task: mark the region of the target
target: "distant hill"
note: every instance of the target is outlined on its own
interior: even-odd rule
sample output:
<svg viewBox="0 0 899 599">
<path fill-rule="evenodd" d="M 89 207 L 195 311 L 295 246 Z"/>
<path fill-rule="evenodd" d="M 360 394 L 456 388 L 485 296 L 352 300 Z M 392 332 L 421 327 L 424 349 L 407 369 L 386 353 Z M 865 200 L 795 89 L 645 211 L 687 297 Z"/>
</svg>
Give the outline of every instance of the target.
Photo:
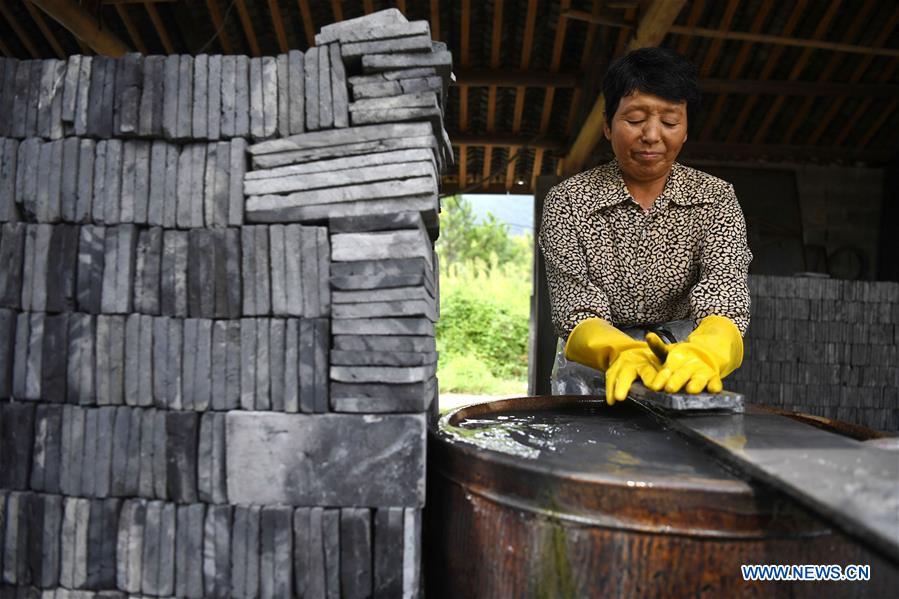
<svg viewBox="0 0 899 599">
<path fill-rule="evenodd" d="M 524 234 L 533 231 L 533 195 L 504 195 L 468 194 L 463 197 L 472 204 L 473 211 L 480 221 L 484 219 L 488 212 L 493 214 L 498 220 L 507 224 L 511 235 L 515 236 Z"/>
</svg>

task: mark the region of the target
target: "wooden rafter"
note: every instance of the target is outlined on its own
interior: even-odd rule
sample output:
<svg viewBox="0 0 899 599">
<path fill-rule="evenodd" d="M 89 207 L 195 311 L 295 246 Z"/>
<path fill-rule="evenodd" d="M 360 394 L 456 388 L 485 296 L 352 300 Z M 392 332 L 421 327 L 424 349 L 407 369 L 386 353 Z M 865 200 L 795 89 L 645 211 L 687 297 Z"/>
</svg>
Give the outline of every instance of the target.
<svg viewBox="0 0 899 599">
<path fill-rule="evenodd" d="M 363 0 L 364 15 L 371 14 L 374 10 L 373 0 Z M 397 2 L 397 7 L 404 15 L 406 11 L 405 0 L 401 0 Z"/>
<path fill-rule="evenodd" d="M 807 97 L 793 117 L 782 138 L 781 143 L 787 144 L 791 143 L 794 136 L 800 125 L 804 123 L 815 101 L 815 97 Z M 857 12 L 843 38 L 844 42 L 851 42 L 858 34 L 861 28 L 874 6 L 877 0 L 867 0 L 862 8 Z M 818 79 L 820 83 L 828 82 L 832 75 L 842 62 L 846 54 L 834 53 L 821 73 Z M 855 89 L 859 86 L 846 86 L 842 84 L 837 84 L 843 88 Z"/>
<path fill-rule="evenodd" d="M 215 31 L 219 32 L 217 37 L 223 51 L 228 54 L 234 53 L 230 39 L 224 27 L 224 19 L 217 0 L 206 0 Z"/>
<path fill-rule="evenodd" d="M 500 62 L 500 56 L 502 32 L 503 12 L 503 0 L 496 0 L 494 4 L 493 25 L 492 32 L 490 66 L 493 69 L 498 69 Z M 495 127 L 496 98 L 497 90 L 496 86 L 490 86 L 488 92 L 488 101 L 486 122 L 487 132 L 492 133 Z M 484 151 L 483 166 L 483 173 L 484 185 L 489 184 L 492 166 L 492 148 L 486 148 Z"/>
<path fill-rule="evenodd" d="M 244 0 L 236 0 L 236 6 L 241 23 L 250 52 L 250 56 L 257 57 L 261 55 L 257 39 L 249 13 Z"/>
<path fill-rule="evenodd" d="M 127 5 L 125 4 L 119 3 L 114 6 L 133 44 L 137 51 L 145 55 L 148 54 L 147 48 L 138 30 L 130 16 Z"/>
<path fill-rule="evenodd" d="M 753 34 L 748 32 L 732 31 L 719 31 L 712 29 L 695 27 L 675 26 L 671 28 L 671 33 L 719 39 L 747 41 L 771 45 L 780 45 L 861 54 L 899 57 L 899 49 L 838 43 L 814 39 L 805 39 L 763 34 Z"/>
<path fill-rule="evenodd" d="M 13 53 L 2 38 L 0 38 L 0 52 L 1 52 L 7 57 L 13 57 Z"/>
<path fill-rule="evenodd" d="M 828 128 L 832 120 L 842 106 L 842 101 L 839 100 L 832 103 L 809 139 L 809 144 L 815 144 Z M 899 11 L 894 11 L 888 21 L 884 26 L 875 40 L 875 45 L 880 45 L 885 44 L 896 25 L 899 20 Z M 854 84 L 859 81 L 873 60 L 873 56 L 866 56 L 860 62 L 853 71 L 849 84 Z M 863 102 L 862 106 L 867 108 L 867 104 Z M 889 80 L 881 77 L 881 81 L 885 81 Z"/>
<path fill-rule="evenodd" d="M 5 2 L 0 2 L 0 14 L 2 14 L 14 32 L 31 56 L 36 59 L 41 57 L 40 53 L 15 16 L 11 11 Z"/>
<path fill-rule="evenodd" d="M 151 2 L 144 2 L 144 7 L 150 18 L 166 53 L 171 54 L 175 54 L 175 49 L 155 5 Z"/>
<path fill-rule="evenodd" d="M 746 121 L 759 98 L 759 94 L 752 94 L 744 102 L 736 120 L 726 138 L 726 142 L 735 142 L 742 132 Z M 785 46 L 778 46 L 773 48 L 758 78 L 760 80 L 767 80 L 778 64 L 782 55 L 785 50 Z M 798 0 L 795 5 L 784 27 L 783 34 L 788 36 L 794 30 L 805 10 L 807 0 Z"/>
<path fill-rule="evenodd" d="M 870 97 L 866 97 L 847 121 L 840 133 L 834 138 L 833 145 L 841 146 L 858 121 L 867 111 L 874 99 Z M 899 60 L 894 60 L 883 70 L 880 76 L 880 81 L 888 81 L 896 71 L 899 64 Z"/>
<path fill-rule="evenodd" d="M 634 29 L 633 21 L 636 14 L 636 8 L 632 8 L 625 11 L 626 22 L 631 24 L 626 27 L 622 27 L 622 29 L 618 34 L 613 55 L 613 57 L 621 56 L 625 50 L 625 45 L 630 36 L 628 29 Z"/>
<path fill-rule="evenodd" d="M 705 0 L 696 0 L 693 4 L 687 19 L 687 25 L 691 27 L 695 26 L 698 22 L 702 14 L 705 7 Z M 693 39 L 687 36 L 682 36 L 678 42 L 676 48 L 677 52 L 683 55 L 686 53 Z"/>
<path fill-rule="evenodd" d="M 861 139 L 856 147 L 860 149 L 867 147 L 871 140 L 881 129 L 884 124 L 893 114 L 899 106 L 899 100 L 894 98 L 886 108 L 879 112 L 879 116 L 871 126 L 865 135 Z"/>
<path fill-rule="evenodd" d="M 289 49 L 287 38 L 281 13 L 277 0 L 268 0 L 269 9 L 271 14 L 272 21 L 279 47 L 280 53 L 287 53 Z"/>
<path fill-rule="evenodd" d="M 525 146 L 547 150 L 557 150 L 563 148 L 563 139 L 556 137 L 535 138 L 520 134 L 498 133 L 477 135 L 458 132 L 448 132 L 454 145 L 465 146 L 475 146 L 489 148 L 498 148 L 509 147 L 516 148 Z"/>
<path fill-rule="evenodd" d="M 463 66 L 455 71 L 456 79 L 451 85 L 470 87 L 480 86 L 485 87 L 493 86 L 498 87 L 545 87 L 572 88 L 577 86 L 582 74 L 575 72 L 555 72 L 540 70 L 468 69 Z"/>
<path fill-rule="evenodd" d="M 767 111 L 763 120 L 752 139 L 752 143 L 760 143 L 766 138 L 768 130 L 779 113 L 786 99 L 786 95 L 777 96 L 772 105 Z M 840 4 L 840 0 L 833 0 L 829 5 L 825 13 L 814 30 L 813 35 L 816 39 L 824 36 L 828 30 Z M 812 48 L 805 48 L 795 62 L 788 76 L 788 80 L 796 80 L 800 76 L 812 55 Z"/>
<path fill-rule="evenodd" d="M 432 38 L 436 40 L 441 40 L 440 15 L 439 0 L 430 0 L 430 26 Z"/>
<path fill-rule="evenodd" d="M 701 132 L 699 138 L 704 140 L 710 138 L 713 130 L 719 119 L 727 99 L 727 94 L 723 93 L 718 95 Z M 748 43 L 743 43 L 729 71 L 728 75 L 729 79 L 733 80 L 740 76 L 748 58 L 752 44 Z M 774 0 L 764 0 L 763 4 L 756 14 L 751 25 L 750 30 L 754 32 L 760 31 L 766 20 L 774 4 Z"/>
<path fill-rule="evenodd" d="M 566 134 L 570 134 L 577 120 L 582 101 L 588 85 L 592 84 L 597 74 L 592 72 L 590 68 L 596 61 L 598 51 L 600 47 L 597 43 L 596 35 L 599 25 L 588 21 L 586 35 L 580 61 L 580 71 L 586 75 L 580 78 L 581 85 L 578 85 L 576 79 L 568 117 L 566 121 Z M 591 14 L 596 15 L 600 14 L 601 6 L 601 0 L 593 0 Z"/>
<path fill-rule="evenodd" d="M 315 45 L 315 28 L 308 0 L 298 0 L 302 20 L 308 46 L 311 47 Z"/>
<path fill-rule="evenodd" d="M 655 0 L 647 9 L 638 26 L 635 36 L 630 42 L 629 49 L 656 46 L 662 41 L 684 4 L 686 0 Z M 604 95 L 599 94 L 584 124 L 564 160 L 562 171 L 571 174 L 578 172 L 584 165 L 591 152 L 603 135 L 604 115 Z"/>
<path fill-rule="evenodd" d="M 129 52 L 131 49 L 106 28 L 101 27 L 94 16 L 89 13 L 79 5 L 67 0 L 31 0 L 45 13 L 74 35 L 78 39 L 88 45 L 97 53 L 115 57 L 121 56 Z M 5 3 L 0 2 L 0 12 L 6 12 Z"/>
<path fill-rule="evenodd" d="M 67 54 L 63 49 L 53 32 L 49 28 L 40 10 L 35 7 L 30 0 L 24 0 L 24 5 L 37 26 L 46 40 L 48 42 L 59 59 L 65 59 Z"/>
<path fill-rule="evenodd" d="M 331 6 L 333 17 L 335 22 L 339 22 L 344 20 L 341 0 L 331 0 Z"/>
<path fill-rule="evenodd" d="M 549 71 L 552 73 L 558 72 L 561 62 L 561 57 L 567 30 L 568 20 L 560 17 L 557 23 L 554 39 Z M 552 87 L 548 87 L 545 92 L 540 124 L 539 131 L 540 135 L 545 135 L 549 127 L 556 88 Z M 535 153 L 535 166 L 538 162 L 541 170 L 544 157 L 544 152 L 540 150 Z M 570 0 L 561 0 L 561 8 L 563 15 L 570 5 Z M 539 162 L 537 159 L 539 154 Z"/>
<path fill-rule="evenodd" d="M 700 67 L 700 76 L 707 76 L 711 70 L 719 56 L 720 49 L 724 40 L 721 38 L 716 38 L 711 44 Z M 738 5 L 738 0 L 728 0 L 728 2 L 717 31 L 728 31 L 730 27 Z"/>
<path fill-rule="evenodd" d="M 525 72 L 529 69 L 530 65 L 532 52 L 537 10 L 537 0 L 529 0 L 526 14 L 524 35 L 522 42 L 521 57 L 519 65 L 520 71 Z M 522 121 L 526 87 L 517 85 L 513 113 L 513 134 L 517 135 L 520 131 Z M 514 184 L 518 158 L 509 161 L 507 165 L 505 184 L 506 190 L 510 190 Z M 514 150 L 509 148 L 510 153 Z"/>
<path fill-rule="evenodd" d="M 462 0 L 461 12 L 460 59 L 462 68 L 467 68 L 469 63 L 471 6 L 471 0 Z M 465 132 L 468 128 L 468 89 L 467 85 L 461 85 L 459 91 L 459 125 L 460 131 Z M 462 145 L 459 149 L 459 188 L 466 188 L 468 179 L 467 164 L 468 146 Z"/>
</svg>

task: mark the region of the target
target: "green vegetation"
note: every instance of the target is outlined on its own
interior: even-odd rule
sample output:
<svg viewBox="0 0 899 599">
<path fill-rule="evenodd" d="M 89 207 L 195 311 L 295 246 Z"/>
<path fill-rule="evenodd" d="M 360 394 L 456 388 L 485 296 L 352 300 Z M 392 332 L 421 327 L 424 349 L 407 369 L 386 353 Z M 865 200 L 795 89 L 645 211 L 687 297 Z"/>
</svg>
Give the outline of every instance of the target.
<svg viewBox="0 0 899 599">
<path fill-rule="evenodd" d="M 528 235 L 514 237 L 509 235 L 507 226 L 489 215 L 486 222 L 477 223 L 469 203 L 462 198 L 454 197 L 445 202 L 441 216 L 441 235 L 437 243 L 440 265 L 440 320 L 437 326 L 437 345 L 439 353 L 438 374 L 441 392 L 499 395 L 525 394 L 527 384 L 527 352 L 532 269 L 532 237 Z"/>
</svg>

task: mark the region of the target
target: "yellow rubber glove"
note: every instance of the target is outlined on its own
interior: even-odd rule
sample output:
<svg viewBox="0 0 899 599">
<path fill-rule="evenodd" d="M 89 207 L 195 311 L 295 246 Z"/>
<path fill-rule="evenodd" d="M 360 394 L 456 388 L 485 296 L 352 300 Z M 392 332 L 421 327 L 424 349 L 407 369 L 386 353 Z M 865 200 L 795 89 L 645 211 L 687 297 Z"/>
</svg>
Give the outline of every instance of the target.
<svg viewBox="0 0 899 599">
<path fill-rule="evenodd" d="M 609 405 L 625 400 L 632 383 L 639 376 L 647 385 L 654 380 L 661 368 L 661 364 L 645 342 L 635 340 L 602 319 L 592 318 L 581 322 L 572 331 L 566 343 L 565 350 L 565 358 L 602 371 L 606 373 L 606 400 Z"/>
<path fill-rule="evenodd" d="M 686 393 L 700 393 L 707 389 L 711 393 L 719 393 L 723 388 L 722 379 L 741 366 L 743 355 L 743 342 L 741 334 L 735 324 L 727 318 L 713 315 L 704 318 L 683 343 L 667 344 L 654 333 L 648 333 L 646 337 L 647 344 L 656 356 L 663 362 L 662 367 L 648 387 L 656 392 L 663 389 L 669 393 L 677 393 L 686 384 Z"/>
</svg>

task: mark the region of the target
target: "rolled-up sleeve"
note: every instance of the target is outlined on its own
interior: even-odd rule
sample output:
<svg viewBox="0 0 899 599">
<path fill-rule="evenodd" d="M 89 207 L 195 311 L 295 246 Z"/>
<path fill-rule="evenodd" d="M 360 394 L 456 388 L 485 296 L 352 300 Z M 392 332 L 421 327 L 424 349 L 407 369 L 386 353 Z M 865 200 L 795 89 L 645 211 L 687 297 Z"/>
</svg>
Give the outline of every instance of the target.
<svg viewBox="0 0 899 599">
<path fill-rule="evenodd" d="M 539 239 L 541 249 L 545 259 L 553 325 L 557 336 L 566 337 L 578 323 L 588 318 L 598 317 L 611 322 L 609 303 L 606 293 L 589 279 L 586 259 L 577 233 L 581 224 L 573 213 L 566 192 L 557 186 L 552 188 L 546 197 Z"/>
<path fill-rule="evenodd" d="M 745 335 L 750 319 L 750 298 L 748 284 L 748 269 L 752 256 L 747 241 L 745 220 L 732 186 L 728 186 L 728 192 L 710 208 L 714 211 L 711 225 L 706 232 L 700 254 L 699 279 L 690 291 L 689 300 L 691 315 L 696 321 L 710 315 L 724 316 L 734 321 L 741 333 Z"/>
</svg>

